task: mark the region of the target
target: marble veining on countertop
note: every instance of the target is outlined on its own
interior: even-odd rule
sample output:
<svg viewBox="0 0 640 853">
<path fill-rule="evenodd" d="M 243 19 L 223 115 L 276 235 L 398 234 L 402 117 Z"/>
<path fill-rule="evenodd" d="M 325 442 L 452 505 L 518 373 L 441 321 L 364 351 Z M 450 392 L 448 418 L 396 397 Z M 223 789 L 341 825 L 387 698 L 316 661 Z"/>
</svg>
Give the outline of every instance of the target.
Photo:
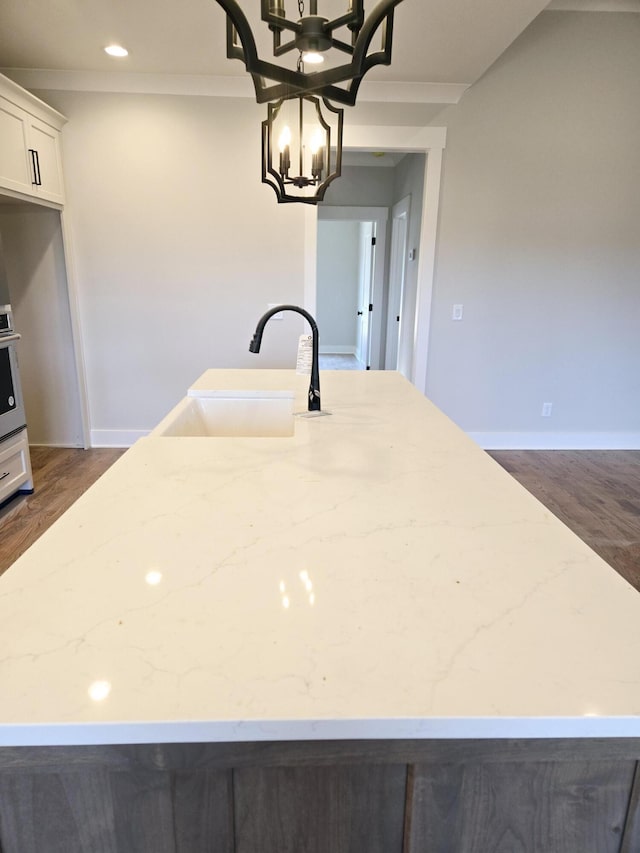
<svg viewBox="0 0 640 853">
<path fill-rule="evenodd" d="M 640 736 L 640 595 L 404 380 L 395 373 L 324 372 L 321 379 L 325 417 L 297 417 L 292 438 L 142 438 L 0 578 L 0 745 L 346 738 Z M 208 371 L 190 390 L 295 390 L 297 409 L 303 410 L 308 380 L 289 371 Z"/>
</svg>

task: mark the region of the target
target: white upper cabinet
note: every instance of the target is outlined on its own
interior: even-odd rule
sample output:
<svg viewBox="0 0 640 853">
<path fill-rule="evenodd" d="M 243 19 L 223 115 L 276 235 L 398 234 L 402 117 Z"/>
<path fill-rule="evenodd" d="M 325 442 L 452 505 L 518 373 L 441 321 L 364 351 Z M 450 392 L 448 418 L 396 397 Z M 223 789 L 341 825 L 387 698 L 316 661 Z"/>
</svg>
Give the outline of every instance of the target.
<svg viewBox="0 0 640 853">
<path fill-rule="evenodd" d="M 31 200 L 58 205 L 64 205 L 64 190 L 61 154 L 61 130 L 67 119 L 4 76 L 0 74 L 0 193 L 15 196 L 28 196 Z"/>
<path fill-rule="evenodd" d="M 27 140 L 27 124 L 25 112 L 0 95 L 0 186 L 19 192 L 31 192 L 31 177 L 29 173 L 27 154 L 28 145 Z"/>
<path fill-rule="evenodd" d="M 64 193 L 61 156 L 60 131 L 32 116 L 28 116 L 28 133 L 29 147 L 28 151 L 31 162 L 32 177 L 35 181 L 34 188 L 37 195 L 60 204 L 64 203 Z"/>
</svg>

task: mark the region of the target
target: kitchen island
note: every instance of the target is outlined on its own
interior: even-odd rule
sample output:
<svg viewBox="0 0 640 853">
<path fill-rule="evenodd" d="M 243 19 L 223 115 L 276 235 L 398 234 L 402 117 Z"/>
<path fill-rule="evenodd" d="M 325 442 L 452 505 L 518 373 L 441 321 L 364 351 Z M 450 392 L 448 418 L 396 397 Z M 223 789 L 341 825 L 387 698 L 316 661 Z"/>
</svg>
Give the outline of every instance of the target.
<svg viewBox="0 0 640 853">
<path fill-rule="evenodd" d="M 433 851 L 554 851 L 607 853 L 640 849 L 640 773 L 640 596 L 405 380 L 395 373 L 322 373 L 323 415 L 305 414 L 307 380 L 288 371 L 225 371 L 207 371 L 188 392 L 195 398 L 280 397 L 293 390 L 295 414 L 290 435 L 178 436 L 162 429 L 136 443 L 0 580 L 0 847 L 1 851 L 176 851 L 426 853 Z"/>
</svg>

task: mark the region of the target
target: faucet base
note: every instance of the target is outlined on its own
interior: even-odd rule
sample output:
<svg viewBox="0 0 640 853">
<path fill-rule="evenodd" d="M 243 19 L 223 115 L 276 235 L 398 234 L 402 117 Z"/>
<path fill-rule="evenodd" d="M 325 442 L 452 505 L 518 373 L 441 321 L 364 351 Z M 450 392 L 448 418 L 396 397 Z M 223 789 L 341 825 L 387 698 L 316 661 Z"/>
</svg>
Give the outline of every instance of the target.
<svg viewBox="0 0 640 853">
<path fill-rule="evenodd" d="M 302 410 L 298 412 L 294 412 L 294 417 L 304 419 L 311 419 L 319 417 L 323 417 L 332 414 L 332 412 L 324 410 L 316 410 L 314 411 Z"/>
</svg>

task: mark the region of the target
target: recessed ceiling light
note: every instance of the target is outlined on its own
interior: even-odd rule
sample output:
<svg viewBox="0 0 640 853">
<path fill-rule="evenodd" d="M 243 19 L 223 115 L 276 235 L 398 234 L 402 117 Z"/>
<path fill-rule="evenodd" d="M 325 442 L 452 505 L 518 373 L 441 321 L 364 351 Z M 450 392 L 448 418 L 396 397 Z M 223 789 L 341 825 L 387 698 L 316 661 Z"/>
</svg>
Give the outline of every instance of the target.
<svg viewBox="0 0 640 853">
<path fill-rule="evenodd" d="M 119 45 L 113 44 L 115 45 L 110 45 L 104 48 L 105 52 L 109 55 L 113 57 L 118 57 L 120 58 L 128 56 L 128 51 L 123 47 Z"/>
</svg>

